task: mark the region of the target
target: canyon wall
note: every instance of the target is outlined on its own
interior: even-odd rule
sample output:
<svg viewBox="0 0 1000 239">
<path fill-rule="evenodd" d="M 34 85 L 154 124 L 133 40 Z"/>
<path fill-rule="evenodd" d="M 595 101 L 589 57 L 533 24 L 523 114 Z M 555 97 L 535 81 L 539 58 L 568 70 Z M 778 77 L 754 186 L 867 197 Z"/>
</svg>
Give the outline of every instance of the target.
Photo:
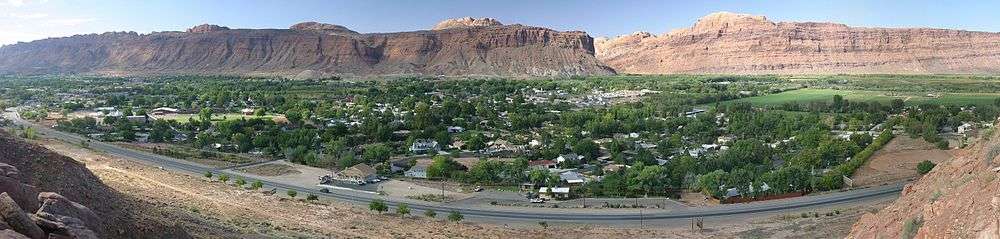
<svg viewBox="0 0 1000 239">
<path fill-rule="evenodd" d="M 593 39 L 585 33 L 576 31 L 562 32 L 544 28 L 518 25 L 501 25 L 493 19 L 469 20 L 458 19 L 444 22 L 435 30 L 392 33 L 378 33 L 360 34 L 341 26 L 311 22 L 297 24 L 288 29 L 233 29 L 211 25 L 197 26 L 185 32 L 161 32 L 142 35 L 130 32 L 95 34 L 41 40 L 0 47 L 0 74 L 98 73 L 103 74 L 259 74 L 298 75 L 306 73 L 324 75 L 389 75 L 406 74 L 429 75 L 500 75 L 523 76 L 609 75 L 615 73 L 594 57 Z"/>
<path fill-rule="evenodd" d="M 958 30 L 918 28 L 878 28 L 856 27 L 833 23 L 795 22 L 773 22 L 762 16 L 721 12 L 702 17 L 693 27 L 675 30 L 661 35 L 640 32 L 609 39 L 603 38 L 596 40 L 596 56 L 620 73 L 652 74 L 677 73 L 774 74 L 856 74 L 879 73 L 919 74 L 938 73 L 970 73 L 993 74 L 1000 73 L 1000 34 Z"/>
</svg>

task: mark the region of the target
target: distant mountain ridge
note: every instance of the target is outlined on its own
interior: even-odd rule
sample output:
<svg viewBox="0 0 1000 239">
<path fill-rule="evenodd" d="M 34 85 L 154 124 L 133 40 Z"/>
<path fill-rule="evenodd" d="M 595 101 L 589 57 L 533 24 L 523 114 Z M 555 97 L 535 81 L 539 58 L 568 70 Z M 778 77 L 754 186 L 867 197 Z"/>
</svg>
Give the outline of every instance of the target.
<svg viewBox="0 0 1000 239">
<path fill-rule="evenodd" d="M 442 22 L 440 29 L 408 32 L 360 34 L 343 26 L 311 22 L 297 24 L 288 29 L 235 29 L 207 24 L 194 27 L 185 32 L 161 32 L 143 35 L 123 32 L 85 35 L 41 40 L 4 46 L 0 50 L 0 74 L 96 73 L 101 74 L 270 74 L 290 76 L 301 75 L 383 75 L 413 74 L 424 75 L 495 75 L 528 76 L 606 75 L 615 74 L 613 70 L 599 62 L 594 56 L 593 39 L 585 33 L 577 31 L 561 32 L 545 28 L 516 25 L 503 25 L 492 19 L 464 18 Z"/>
<path fill-rule="evenodd" d="M 905 74 L 956 73 L 1000 74 L 1000 33 L 921 28 L 882 28 L 850 27 L 845 24 L 805 22 L 773 22 L 762 16 L 720 12 L 701 17 L 692 27 L 676 30 L 660 35 L 643 32 L 595 41 L 596 57 L 620 73 L 649 74 L 678 73 L 767 74 L 863 74 L 874 73 Z"/>
</svg>

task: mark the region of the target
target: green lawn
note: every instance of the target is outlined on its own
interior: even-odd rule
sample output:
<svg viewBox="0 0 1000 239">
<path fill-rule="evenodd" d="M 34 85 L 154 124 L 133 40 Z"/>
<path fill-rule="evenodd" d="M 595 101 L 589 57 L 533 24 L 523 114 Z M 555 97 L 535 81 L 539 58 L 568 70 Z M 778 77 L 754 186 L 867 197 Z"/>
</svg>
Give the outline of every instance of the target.
<svg viewBox="0 0 1000 239">
<path fill-rule="evenodd" d="M 862 91 L 858 90 L 814 89 L 803 89 L 788 91 L 780 93 L 734 100 L 728 102 L 747 102 L 761 106 L 773 106 L 780 105 L 787 102 L 797 102 L 801 103 L 817 101 L 831 101 L 834 95 L 840 95 L 850 101 L 878 101 L 883 103 L 887 103 L 894 99 L 903 99 L 908 104 L 930 103 L 956 105 L 963 105 L 974 104 L 979 105 L 992 104 L 996 98 L 1000 98 L 1000 94 L 994 93 L 934 93 L 937 97 L 930 97 L 927 93 L 915 92 Z"/>
</svg>

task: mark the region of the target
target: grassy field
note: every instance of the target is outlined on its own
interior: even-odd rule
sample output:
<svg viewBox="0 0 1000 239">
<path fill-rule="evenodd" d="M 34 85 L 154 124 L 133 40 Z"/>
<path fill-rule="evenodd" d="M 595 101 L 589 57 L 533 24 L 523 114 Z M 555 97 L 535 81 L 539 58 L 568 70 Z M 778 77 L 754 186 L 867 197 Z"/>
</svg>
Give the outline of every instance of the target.
<svg viewBox="0 0 1000 239">
<path fill-rule="evenodd" d="M 729 102 L 748 102 L 755 105 L 764 106 L 771 106 L 780 105 L 787 102 L 797 102 L 801 103 L 817 101 L 828 101 L 832 100 L 834 95 L 842 95 L 846 100 L 853 101 L 875 101 L 886 103 L 894 99 L 902 99 L 908 104 L 932 103 L 936 104 L 957 105 L 981 105 L 992 104 L 996 98 L 1000 98 L 1000 94 L 994 93 L 935 93 L 929 96 L 927 93 L 913 92 L 864 91 L 858 90 L 814 89 L 807 88 L 779 93 L 736 100 Z"/>
</svg>

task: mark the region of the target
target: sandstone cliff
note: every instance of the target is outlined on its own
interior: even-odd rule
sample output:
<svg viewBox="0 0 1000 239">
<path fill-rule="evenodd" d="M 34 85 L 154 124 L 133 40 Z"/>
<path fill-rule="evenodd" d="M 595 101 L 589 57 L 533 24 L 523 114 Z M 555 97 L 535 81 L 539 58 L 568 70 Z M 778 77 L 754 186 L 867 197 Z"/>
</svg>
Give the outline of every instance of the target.
<svg viewBox="0 0 1000 239">
<path fill-rule="evenodd" d="M 1000 178 L 1000 133 L 993 132 L 992 135 L 958 152 L 952 160 L 939 164 L 930 172 L 914 183 L 905 187 L 900 198 L 892 204 L 876 213 L 864 215 L 853 227 L 848 238 L 1000 238 Z"/>
<path fill-rule="evenodd" d="M 736 73 L 740 74 L 885 73 L 1000 73 L 1000 33 L 977 32 L 956 30 L 917 28 L 878 28 L 850 27 L 842 24 L 805 22 L 773 22 L 762 16 L 720 12 L 703 17 L 690 28 L 679 29 L 660 35 L 641 32 L 609 39 L 600 39 L 595 42 L 597 58 L 621 73 Z"/>
<path fill-rule="evenodd" d="M 163 32 L 142 35 L 130 32 L 96 34 L 41 40 L 0 47 L 0 74 L 93 73 L 117 74 L 271 74 L 291 76 L 306 72 L 323 75 L 379 75 L 402 74 L 445 75 L 501 75 L 524 76 L 597 75 L 614 74 L 613 70 L 605 66 L 594 57 L 593 39 L 583 32 L 560 32 L 545 28 L 516 25 L 503 26 L 494 20 L 481 19 L 468 22 L 462 20 L 446 21 L 448 26 L 438 30 L 391 33 L 358 34 L 342 26 L 310 22 L 297 24 L 288 29 L 233 29 L 211 25 L 201 25 L 184 32 Z"/>
</svg>

